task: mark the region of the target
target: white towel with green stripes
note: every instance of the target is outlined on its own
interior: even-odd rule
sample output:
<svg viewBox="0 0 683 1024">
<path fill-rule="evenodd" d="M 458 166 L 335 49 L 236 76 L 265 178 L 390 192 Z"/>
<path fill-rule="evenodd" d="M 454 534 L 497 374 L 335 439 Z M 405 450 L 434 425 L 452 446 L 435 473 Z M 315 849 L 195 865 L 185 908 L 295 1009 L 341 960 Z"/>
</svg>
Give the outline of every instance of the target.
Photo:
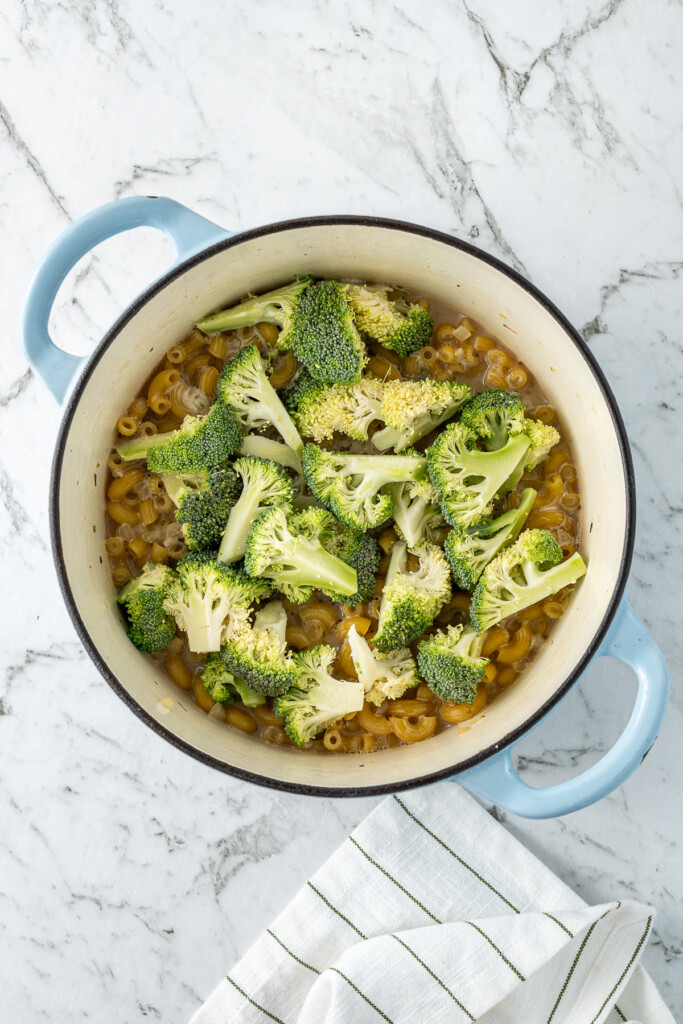
<svg viewBox="0 0 683 1024">
<path fill-rule="evenodd" d="M 589 907 L 458 786 L 446 783 L 385 799 L 359 826 L 248 951 L 193 1018 L 192 1024 L 371 1024 L 395 1024 L 592 1024 L 634 1021 L 643 1024 L 675 1024 L 656 989 L 638 962 L 652 928 L 653 908 L 625 899 Z"/>
</svg>

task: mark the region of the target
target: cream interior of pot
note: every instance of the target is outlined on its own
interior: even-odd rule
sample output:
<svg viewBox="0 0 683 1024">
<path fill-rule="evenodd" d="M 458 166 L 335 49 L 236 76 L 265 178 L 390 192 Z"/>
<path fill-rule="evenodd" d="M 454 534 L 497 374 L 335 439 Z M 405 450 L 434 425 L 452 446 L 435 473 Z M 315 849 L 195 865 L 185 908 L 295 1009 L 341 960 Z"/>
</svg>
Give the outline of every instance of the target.
<svg viewBox="0 0 683 1024">
<path fill-rule="evenodd" d="M 550 700 L 586 651 L 606 612 L 618 577 L 626 527 L 625 481 L 617 435 L 607 406 L 592 372 L 562 326 L 520 286 L 483 261 L 443 242 L 394 228 L 349 224 L 296 227 L 240 242 L 191 267 L 159 291 L 121 328 L 92 371 L 66 437 L 59 492 L 61 541 L 70 589 L 88 634 L 113 675 L 143 709 L 186 744 L 226 764 L 283 782 L 332 787 L 362 787 L 397 783 L 453 767 L 485 749 L 493 748 Z M 573 595 L 569 608 L 528 670 L 466 729 L 454 727 L 424 742 L 367 755 L 304 752 L 266 744 L 206 716 L 153 662 L 135 649 L 126 636 L 103 551 L 106 462 L 114 439 L 113 425 L 165 351 L 184 337 L 199 316 L 233 302 L 248 291 L 261 292 L 306 271 L 317 276 L 345 276 L 403 284 L 472 314 L 526 364 L 568 427 L 580 478 L 582 501 L 582 552 L 590 568 Z M 170 697 L 170 711 L 159 702 Z"/>
</svg>

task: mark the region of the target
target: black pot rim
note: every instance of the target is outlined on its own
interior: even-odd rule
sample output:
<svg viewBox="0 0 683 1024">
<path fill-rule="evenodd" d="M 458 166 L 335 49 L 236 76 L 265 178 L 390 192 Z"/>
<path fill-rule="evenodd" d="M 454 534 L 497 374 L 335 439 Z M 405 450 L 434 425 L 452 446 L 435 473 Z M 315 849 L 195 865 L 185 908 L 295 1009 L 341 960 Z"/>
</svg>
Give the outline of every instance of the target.
<svg viewBox="0 0 683 1024">
<path fill-rule="evenodd" d="M 237 233 L 202 250 L 181 263 L 155 282 L 130 305 L 107 332 L 86 363 L 70 395 L 59 431 L 53 460 L 50 490 L 50 522 L 52 549 L 61 591 L 78 635 L 92 661 L 117 695 L 147 726 L 174 746 L 204 764 L 232 776 L 273 789 L 304 795 L 336 797 L 374 796 L 400 792 L 459 775 L 512 745 L 528 732 L 558 704 L 579 678 L 597 651 L 615 615 L 623 596 L 632 560 L 635 535 L 635 482 L 631 454 L 624 423 L 613 393 L 596 360 L 582 338 L 551 300 L 515 270 L 493 256 L 469 243 L 434 229 L 404 221 L 370 216 L 330 215 L 285 220 Z M 135 700 L 111 671 L 91 639 L 77 608 L 69 581 L 60 539 L 59 488 L 67 436 L 79 402 L 94 368 L 123 328 L 149 300 L 182 274 L 218 253 L 247 241 L 294 229 L 337 225 L 353 225 L 401 231 L 426 237 L 474 256 L 511 279 L 536 300 L 560 325 L 588 364 L 609 410 L 619 443 L 626 490 L 626 527 L 620 565 L 613 593 L 602 621 L 576 666 L 548 700 L 523 723 L 498 742 L 459 764 L 401 781 L 361 787 L 347 786 L 322 786 L 286 782 L 227 764 L 184 741 L 158 722 Z"/>
</svg>

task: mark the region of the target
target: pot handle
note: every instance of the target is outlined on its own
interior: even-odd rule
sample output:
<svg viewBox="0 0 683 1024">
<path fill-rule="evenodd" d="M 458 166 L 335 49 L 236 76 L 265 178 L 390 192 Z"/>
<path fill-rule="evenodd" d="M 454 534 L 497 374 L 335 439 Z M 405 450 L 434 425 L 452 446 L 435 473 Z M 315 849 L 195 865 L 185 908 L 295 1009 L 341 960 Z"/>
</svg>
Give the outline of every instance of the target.
<svg viewBox="0 0 683 1024">
<path fill-rule="evenodd" d="M 634 707 L 628 724 L 616 743 L 597 763 L 575 778 L 547 788 L 535 788 L 522 781 L 513 766 L 511 748 L 507 748 L 478 766 L 457 776 L 457 781 L 476 794 L 517 815 L 529 818 L 550 818 L 573 812 L 599 800 L 623 783 L 638 767 L 656 739 L 664 717 L 669 693 L 669 672 L 663 654 L 629 604 L 625 597 L 595 657 L 611 655 L 632 667 L 637 675 L 638 690 Z"/>
<path fill-rule="evenodd" d="M 73 355 L 58 348 L 51 339 L 48 328 L 50 312 L 58 291 L 68 273 L 92 248 L 112 236 L 139 226 L 155 227 L 164 232 L 173 242 L 176 253 L 174 267 L 194 253 L 233 234 L 170 198 L 138 196 L 118 200 L 102 206 L 81 217 L 64 230 L 45 254 L 32 281 L 25 302 L 22 321 L 23 346 L 29 363 L 58 402 L 63 402 L 74 380 L 86 361 L 86 357 Z"/>
</svg>

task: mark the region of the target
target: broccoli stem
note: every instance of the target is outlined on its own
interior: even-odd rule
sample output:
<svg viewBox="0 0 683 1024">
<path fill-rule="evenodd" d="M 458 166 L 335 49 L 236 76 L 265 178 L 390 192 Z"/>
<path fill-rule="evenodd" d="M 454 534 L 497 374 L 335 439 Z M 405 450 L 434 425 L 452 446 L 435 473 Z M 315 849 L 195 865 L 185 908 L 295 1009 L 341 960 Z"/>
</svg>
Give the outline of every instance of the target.
<svg viewBox="0 0 683 1024">
<path fill-rule="evenodd" d="M 229 563 L 235 562 L 244 556 L 246 549 L 246 542 L 247 536 L 258 514 L 260 501 L 263 493 L 258 489 L 249 490 L 245 489 L 230 513 L 217 555 L 219 561 Z"/>
<path fill-rule="evenodd" d="M 337 557 L 324 550 L 319 544 L 309 542 L 305 538 L 297 537 L 295 546 L 289 555 L 283 556 L 283 563 L 276 568 L 276 579 L 297 586 L 310 586 L 322 588 L 344 596 L 350 596 L 356 592 L 358 585 L 356 570 Z"/>
<path fill-rule="evenodd" d="M 295 425 L 270 382 L 265 380 L 260 397 L 269 414 L 269 418 L 285 442 L 300 458 L 302 454 L 304 445 Z"/>
<path fill-rule="evenodd" d="M 251 326 L 259 322 L 267 322 L 280 326 L 282 318 L 282 312 L 280 307 L 268 302 L 268 296 L 262 296 L 247 300 L 231 309 L 223 311 L 198 321 L 196 326 L 204 333 L 209 335 Z"/>
<path fill-rule="evenodd" d="M 164 433 L 134 438 L 128 441 L 122 441 L 117 444 L 116 451 L 124 461 L 131 461 L 144 459 L 149 451 L 154 448 L 167 443 L 174 431 Z"/>
</svg>

